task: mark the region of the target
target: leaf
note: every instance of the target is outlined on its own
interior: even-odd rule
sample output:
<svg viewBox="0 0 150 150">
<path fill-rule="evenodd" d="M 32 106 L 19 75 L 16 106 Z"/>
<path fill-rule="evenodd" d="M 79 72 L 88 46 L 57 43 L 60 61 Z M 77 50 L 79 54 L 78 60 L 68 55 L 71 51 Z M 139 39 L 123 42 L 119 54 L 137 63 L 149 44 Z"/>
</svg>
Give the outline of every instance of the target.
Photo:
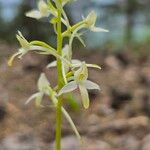
<svg viewBox="0 0 150 150">
<path fill-rule="evenodd" d="M 80 93 L 82 98 L 82 102 L 85 109 L 89 108 L 89 97 L 87 89 L 81 84 L 79 84 Z"/>
<path fill-rule="evenodd" d="M 82 82 L 86 89 L 95 89 L 100 90 L 100 89 L 99 85 L 91 81 L 87 80 Z"/>
<path fill-rule="evenodd" d="M 58 96 L 60 96 L 62 94 L 70 92 L 76 89 L 77 87 L 77 85 L 75 81 L 72 81 L 68 83 L 59 91 Z"/>
</svg>

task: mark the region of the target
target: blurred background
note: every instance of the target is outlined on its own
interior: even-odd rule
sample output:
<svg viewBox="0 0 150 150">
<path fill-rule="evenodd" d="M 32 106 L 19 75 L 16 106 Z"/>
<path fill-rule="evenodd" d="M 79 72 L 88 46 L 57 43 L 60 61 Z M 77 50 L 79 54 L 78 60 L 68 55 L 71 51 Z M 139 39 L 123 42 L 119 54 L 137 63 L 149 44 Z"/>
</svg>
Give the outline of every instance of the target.
<svg viewBox="0 0 150 150">
<path fill-rule="evenodd" d="M 78 0 L 73 3 L 71 3 L 65 7 L 66 12 L 69 17 L 72 24 L 78 22 L 92 10 L 97 11 L 98 19 L 96 25 L 109 30 L 109 33 L 99 33 L 85 32 L 84 37 L 87 47 L 85 48 L 76 40 L 74 44 L 74 58 L 78 58 L 90 63 L 96 63 L 102 67 L 102 71 L 90 69 L 89 74 L 90 79 L 98 83 L 101 87 L 101 92 L 93 91 L 89 91 L 91 102 L 90 109 L 85 111 L 81 105 L 80 96 L 76 92 L 64 98 L 64 105 L 71 115 L 85 141 L 85 144 L 88 150 L 150 150 L 150 126 L 149 122 L 150 112 L 150 31 L 150 0 Z M 37 91 L 36 83 L 41 71 L 45 72 L 51 83 L 54 87 L 57 81 L 55 69 L 50 70 L 45 68 L 46 64 L 52 61 L 53 57 L 46 57 L 31 53 L 27 55 L 20 61 L 16 60 L 13 67 L 9 68 L 7 65 L 8 58 L 16 51 L 19 46 L 14 35 L 20 30 L 27 39 L 31 40 L 35 39 L 44 41 L 51 44 L 52 46 L 56 46 L 56 37 L 50 24 L 46 18 L 39 21 L 25 17 L 24 13 L 36 7 L 37 0 L 0 0 L 0 94 L 0 150 L 44 150 L 53 149 L 53 144 L 55 132 L 55 109 L 47 107 L 50 102 L 45 98 L 43 102 L 46 108 L 36 108 L 33 101 L 30 105 L 24 105 L 25 100 L 33 93 Z M 73 135 L 73 130 L 64 118 L 63 125 L 63 150 L 80 150 L 81 146 L 77 140 Z"/>
</svg>

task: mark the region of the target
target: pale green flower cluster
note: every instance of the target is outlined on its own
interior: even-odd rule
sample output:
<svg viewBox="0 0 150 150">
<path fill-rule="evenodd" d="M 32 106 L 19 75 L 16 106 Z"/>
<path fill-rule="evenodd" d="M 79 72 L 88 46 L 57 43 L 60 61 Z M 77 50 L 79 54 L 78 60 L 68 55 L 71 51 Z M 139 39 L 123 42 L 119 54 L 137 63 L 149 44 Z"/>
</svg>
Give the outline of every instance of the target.
<svg viewBox="0 0 150 150">
<path fill-rule="evenodd" d="M 35 40 L 30 42 L 26 40 L 19 30 L 16 37 L 21 46 L 15 54 L 9 59 L 8 63 L 11 67 L 13 61 L 15 57 L 22 58 L 26 54 L 31 51 L 33 51 L 39 54 L 46 55 L 51 55 L 55 56 L 57 60 L 59 59 L 62 63 L 61 68 L 62 66 L 62 72 L 64 83 L 63 87 L 61 89 L 53 88 L 50 84 L 44 73 L 41 74 L 37 84 L 38 88 L 38 92 L 34 94 L 27 100 L 26 104 L 30 102 L 31 100 L 35 99 L 36 105 L 44 107 L 41 103 L 42 103 L 42 99 L 44 95 L 49 96 L 52 101 L 55 107 L 57 107 L 58 97 L 66 93 L 71 92 L 77 89 L 80 91 L 82 101 L 84 108 L 88 108 L 90 103 L 89 98 L 88 91 L 93 89 L 100 90 L 100 86 L 88 79 L 88 68 L 91 67 L 101 69 L 98 65 L 93 64 L 89 64 L 76 59 L 72 59 L 72 44 L 75 37 L 85 46 L 83 39 L 81 38 L 82 34 L 79 30 L 90 30 L 96 32 L 107 32 L 109 31 L 95 26 L 97 17 L 96 13 L 93 11 L 89 13 L 86 18 L 84 18 L 79 22 L 71 26 L 67 16 L 63 8 L 67 4 L 73 0 L 62 0 L 61 4 L 54 0 L 49 0 L 46 2 L 43 0 L 39 0 L 37 5 L 37 9 L 32 10 L 26 13 L 26 16 L 31 18 L 40 19 L 44 17 L 48 17 L 50 19 L 50 23 L 54 25 L 54 31 L 57 33 L 58 12 L 57 9 L 59 7 L 62 12 L 61 21 L 66 27 L 62 34 L 62 38 L 69 38 L 69 43 L 63 47 L 62 51 L 62 55 L 59 54 L 55 48 L 44 42 Z M 80 136 L 74 124 L 66 110 L 62 106 L 62 111 L 65 116 L 71 125 L 79 139 Z M 57 65 L 57 61 L 55 61 L 47 65 L 47 68 L 56 67 Z"/>
</svg>

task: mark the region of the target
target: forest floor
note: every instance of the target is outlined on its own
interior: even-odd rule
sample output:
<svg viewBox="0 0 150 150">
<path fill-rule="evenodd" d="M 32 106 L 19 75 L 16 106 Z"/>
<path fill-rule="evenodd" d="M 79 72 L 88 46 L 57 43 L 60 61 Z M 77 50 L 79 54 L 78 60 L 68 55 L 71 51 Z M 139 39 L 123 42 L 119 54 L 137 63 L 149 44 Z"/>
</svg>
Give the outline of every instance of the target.
<svg viewBox="0 0 150 150">
<path fill-rule="evenodd" d="M 82 149 L 89 150 L 150 150 L 150 70 L 150 56 L 148 52 L 142 51 L 136 53 L 129 47 L 122 50 L 115 52 L 110 48 L 106 51 L 85 51 L 83 50 L 75 52 L 75 57 L 90 63 L 95 63 L 101 66 L 102 70 L 89 69 L 89 79 L 99 84 L 101 88 L 101 92 L 93 91 L 89 91 L 91 102 L 90 108 L 88 110 L 84 110 L 80 104 L 80 96 L 75 91 L 74 96 L 76 96 L 77 104 L 73 100 L 70 102 L 64 99 L 64 105 L 70 114 L 83 138 L 84 144 L 81 146 L 67 121 L 63 117 L 62 134 L 62 150 L 78 150 Z M 7 67 L 7 59 L 13 51 L 16 47 L 6 46 L 5 44 L 1 44 L 0 49 L 0 150 L 53 150 L 53 145 L 55 133 L 55 109 L 52 107 L 47 107 L 52 103 L 45 98 L 43 101 L 44 108 L 36 108 L 33 100 L 29 105 L 24 105 L 27 98 L 37 91 L 37 82 L 40 72 L 45 72 L 52 86 L 55 86 L 57 80 L 56 69 L 44 69 L 49 60 L 54 59 L 41 56 L 30 54 L 24 57 L 21 61 L 15 60 L 13 67 Z"/>
</svg>

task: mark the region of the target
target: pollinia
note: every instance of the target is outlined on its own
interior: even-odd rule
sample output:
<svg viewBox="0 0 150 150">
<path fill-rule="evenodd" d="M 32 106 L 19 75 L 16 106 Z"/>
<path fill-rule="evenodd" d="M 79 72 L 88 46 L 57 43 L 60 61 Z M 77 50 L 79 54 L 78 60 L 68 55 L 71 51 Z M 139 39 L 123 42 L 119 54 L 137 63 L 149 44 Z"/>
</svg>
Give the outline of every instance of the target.
<svg viewBox="0 0 150 150">
<path fill-rule="evenodd" d="M 19 30 L 16 37 L 20 45 L 20 47 L 16 53 L 12 55 L 8 62 L 8 65 L 11 66 L 13 61 L 16 57 L 20 59 L 30 51 L 35 52 L 41 55 L 52 55 L 57 59 L 46 66 L 49 69 L 56 66 L 57 72 L 58 83 L 55 87 L 51 87 L 50 83 L 44 73 L 41 73 L 37 84 L 38 88 L 38 92 L 32 95 L 26 102 L 27 104 L 34 99 L 37 106 L 42 106 L 41 102 L 44 95 L 48 96 L 51 101 L 56 109 L 56 150 L 61 150 L 61 132 L 62 114 L 64 115 L 70 124 L 76 135 L 79 140 L 81 140 L 81 137 L 79 133 L 68 112 L 64 109 L 63 104 L 63 97 L 66 93 L 74 91 L 75 89 L 79 89 L 83 106 L 86 110 L 89 106 L 89 101 L 88 90 L 95 89 L 100 90 L 99 85 L 89 80 L 88 79 L 88 68 L 92 68 L 101 69 L 98 65 L 94 64 L 89 64 L 84 61 L 81 61 L 76 59 L 72 59 L 72 44 L 75 38 L 76 38 L 85 46 L 82 36 L 85 30 L 90 30 L 94 32 L 107 32 L 109 31 L 95 26 L 97 17 L 96 12 L 92 11 L 84 18 L 83 16 L 82 20 L 74 25 L 71 25 L 63 7 L 74 0 L 47 0 L 47 2 L 43 0 L 39 0 L 37 5 L 37 9 L 32 10 L 24 14 L 28 17 L 36 19 L 40 19 L 46 17 L 49 19 L 50 24 L 52 24 L 54 28 L 54 32 L 56 33 L 57 37 L 57 47 L 55 48 L 48 44 L 42 41 L 35 40 L 29 41 L 24 37 Z M 63 40 L 68 37 L 68 44 L 63 46 Z M 66 27 L 64 31 L 62 29 L 62 24 Z"/>
</svg>

